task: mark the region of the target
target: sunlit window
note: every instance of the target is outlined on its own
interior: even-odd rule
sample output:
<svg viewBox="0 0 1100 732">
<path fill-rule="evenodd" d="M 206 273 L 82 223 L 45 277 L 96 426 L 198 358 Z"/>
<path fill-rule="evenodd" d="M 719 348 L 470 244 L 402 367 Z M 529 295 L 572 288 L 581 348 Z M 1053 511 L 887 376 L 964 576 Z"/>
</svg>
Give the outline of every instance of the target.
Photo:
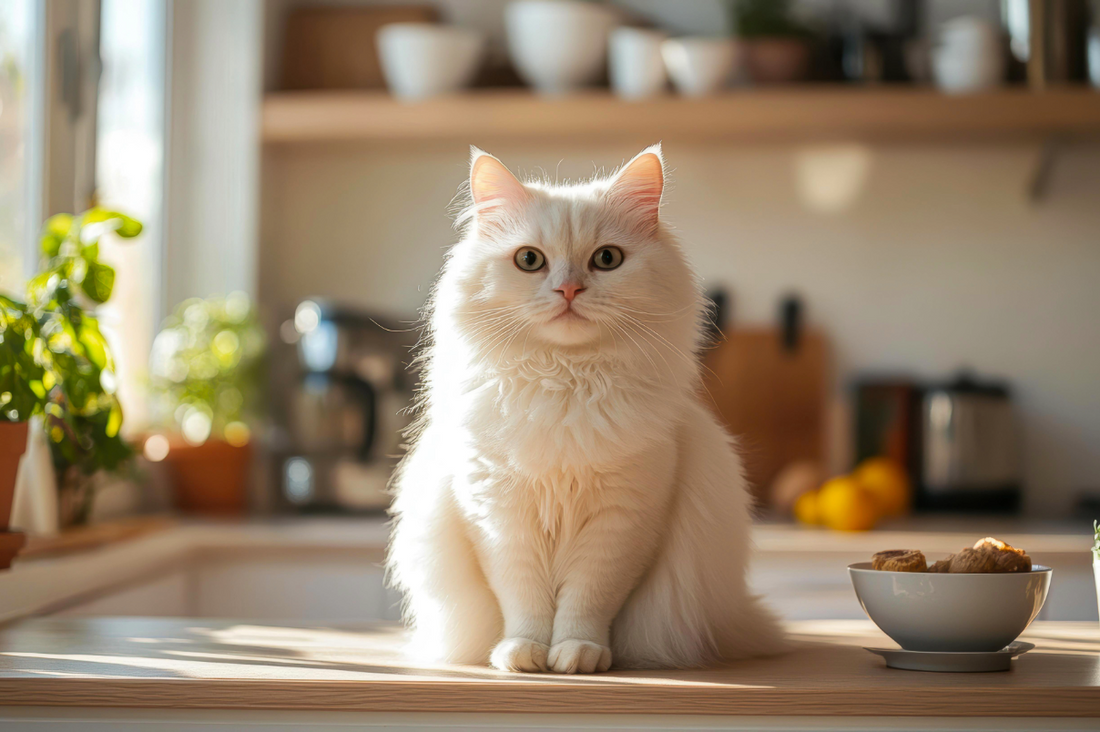
<svg viewBox="0 0 1100 732">
<path fill-rule="evenodd" d="M 126 414 L 125 429 L 140 430 L 148 420 L 144 389 L 149 352 L 161 315 L 160 299 L 163 285 L 160 277 L 164 147 L 166 18 L 164 0 L 102 0 L 100 51 L 103 66 L 99 89 L 96 152 L 97 197 L 102 205 L 126 212 L 145 223 L 144 233 L 135 241 L 106 240 L 101 244 L 103 256 L 117 269 L 116 286 L 111 300 L 100 311 L 101 320 L 114 352 L 120 377 L 119 396 Z"/>
<path fill-rule="evenodd" d="M 15 292 L 20 291 L 26 275 L 28 241 L 35 224 L 28 219 L 30 178 L 28 164 L 29 149 L 32 58 L 34 42 L 35 3 L 31 0 L 3 0 L 0 4 L 0 291 Z"/>
</svg>

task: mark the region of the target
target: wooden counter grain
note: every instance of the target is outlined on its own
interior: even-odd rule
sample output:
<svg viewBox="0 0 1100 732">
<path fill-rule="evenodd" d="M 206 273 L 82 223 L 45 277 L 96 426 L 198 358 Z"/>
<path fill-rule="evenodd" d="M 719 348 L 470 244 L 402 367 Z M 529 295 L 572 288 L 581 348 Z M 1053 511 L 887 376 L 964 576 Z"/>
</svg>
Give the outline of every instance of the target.
<svg viewBox="0 0 1100 732">
<path fill-rule="evenodd" d="M 618 672 L 590 676 L 520 675 L 476 667 L 410 665 L 400 654 L 401 630 L 389 625 L 335 628 L 220 620 L 127 618 L 70 619 L 44 618 L 21 622 L 0 631 L 0 705 L 208 709 L 275 709 L 398 712 L 701 714 L 748 715 L 1100 717 L 1100 628 L 1094 623 L 1036 623 L 1024 637 L 1038 647 L 1015 661 L 1012 672 L 984 674 L 938 674 L 892 670 L 860 647 L 893 645 L 867 621 L 809 621 L 789 625 L 800 648 L 784 657 L 744 662 L 706 671 Z"/>
</svg>

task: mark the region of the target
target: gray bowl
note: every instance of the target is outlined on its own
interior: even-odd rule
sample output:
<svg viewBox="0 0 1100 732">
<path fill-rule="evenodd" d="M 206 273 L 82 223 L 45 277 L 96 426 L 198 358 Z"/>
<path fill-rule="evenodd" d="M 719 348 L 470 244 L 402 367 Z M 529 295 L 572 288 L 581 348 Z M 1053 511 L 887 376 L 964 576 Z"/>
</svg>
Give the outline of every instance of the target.
<svg viewBox="0 0 1100 732">
<path fill-rule="evenodd" d="M 872 621 L 904 649 L 914 651 L 947 652 L 997 652 L 1017 638 L 1040 612 L 1048 593 L 1052 572 L 1049 567 L 1033 565 L 1031 572 L 992 574 L 941 574 L 881 571 L 873 570 L 870 562 L 851 564 L 848 569 L 859 602 Z"/>
</svg>

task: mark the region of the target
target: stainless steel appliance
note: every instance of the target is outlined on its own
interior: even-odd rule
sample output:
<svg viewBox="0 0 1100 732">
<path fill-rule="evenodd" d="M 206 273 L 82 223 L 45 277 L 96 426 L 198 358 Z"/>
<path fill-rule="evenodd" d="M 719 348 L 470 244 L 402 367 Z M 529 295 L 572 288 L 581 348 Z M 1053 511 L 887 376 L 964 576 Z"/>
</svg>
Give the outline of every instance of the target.
<svg viewBox="0 0 1100 732">
<path fill-rule="evenodd" d="M 920 469 L 917 505 L 922 508 L 986 511 L 1014 511 L 1019 505 L 1021 471 L 1018 429 L 1008 386 L 995 382 L 981 382 L 968 375 L 962 375 L 950 383 L 928 386 L 923 391 L 920 413 Z"/>
<path fill-rule="evenodd" d="M 385 321 L 351 309 L 316 300 L 301 302 L 288 328 L 296 343 L 300 373 L 287 399 L 288 448 L 280 457 L 281 497 L 285 505 L 301 509 L 359 511 L 385 508 L 389 502 L 387 485 L 400 453 L 401 436 L 410 419 L 408 411 L 413 399 L 413 385 L 405 367 L 415 335 L 389 326 Z"/>
<path fill-rule="evenodd" d="M 1019 436 L 1010 391 L 1006 384 L 979 380 L 965 372 L 946 383 L 922 383 L 909 378 L 863 378 L 855 384 L 856 427 L 855 449 L 857 461 L 874 456 L 887 456 L 906 467 L 915 486 L 914 507 L 925 511 L 967 511 L 991 513 L 1013 512 L 1019 508 L 1021 477 Z"/>
</svg>

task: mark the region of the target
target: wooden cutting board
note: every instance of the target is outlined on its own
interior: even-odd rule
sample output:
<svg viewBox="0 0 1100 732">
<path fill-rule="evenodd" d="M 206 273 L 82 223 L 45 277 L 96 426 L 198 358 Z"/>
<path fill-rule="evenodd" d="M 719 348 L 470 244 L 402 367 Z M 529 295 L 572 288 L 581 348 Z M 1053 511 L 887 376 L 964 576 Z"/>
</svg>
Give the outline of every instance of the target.
<svg viewBox="0 0 1100 732">
<path fill-rule="evenodd" d="M 710 395 L 708 400 L 731 433 L 738 438 L 744 463 L 754 497 L 759 505 L 766 505 L 766 498 L 773 479 L 784 466 L 796 460 L 824 461 L 827 399 L 830 376 L 828 345 L 824 335 L 811 329 L 801 329 L 793 349 L 786 348 L 781 330 L 773 328 L 731 329 L 725 339 L 706 354 L 704 383 Z"/>
</svg>

